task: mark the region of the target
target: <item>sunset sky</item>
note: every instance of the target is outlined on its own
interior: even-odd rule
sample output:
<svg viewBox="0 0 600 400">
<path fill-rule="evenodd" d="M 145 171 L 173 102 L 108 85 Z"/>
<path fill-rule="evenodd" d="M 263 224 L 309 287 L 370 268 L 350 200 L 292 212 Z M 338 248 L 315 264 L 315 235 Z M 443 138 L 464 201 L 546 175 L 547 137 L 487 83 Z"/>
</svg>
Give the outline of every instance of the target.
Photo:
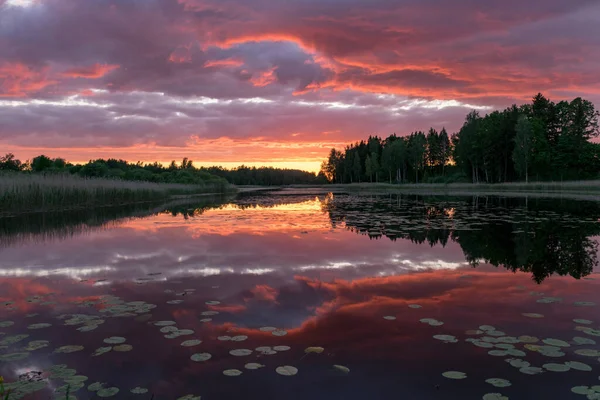
<svg viewBox="0 0 600 400">
<path fill-rule="evenodd" d="M 527 101 L 539 91 L 556 101 L 581 96 L 600 106 L 600 4 L 599 0 L 107 0 L 0 0 L 0 153 L 12 152 L 23 161 L 41 153 L 74 161 L 113 157 L 136 161 L 167 161 L 189 157 L 199 165 L 268 165 L 316 170 L 329 149 L 376 134 L 383 136 L 445 126 L 449 132 L 457 131 L 470 108 L 484 112 Z"/>
</svg>

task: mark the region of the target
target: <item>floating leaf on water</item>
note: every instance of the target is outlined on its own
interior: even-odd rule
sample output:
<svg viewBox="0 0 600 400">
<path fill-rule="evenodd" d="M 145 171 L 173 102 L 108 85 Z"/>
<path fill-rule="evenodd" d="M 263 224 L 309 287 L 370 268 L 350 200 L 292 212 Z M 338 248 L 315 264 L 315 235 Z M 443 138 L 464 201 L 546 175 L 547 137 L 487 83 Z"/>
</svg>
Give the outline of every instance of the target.
<svg viewBox="0 0 600 400">
<path fill-rule="evenodd" d="M 205 323 L 205 322 L 209 322 L 212 321 L 212 318 L 202 318 L 204 319 L 200 319 L 199 321 Z"/>
<path fill-rule="evenodd" d="M 217 315 L 220 313 L 217 311 L 205 311 L 201 312 L 201 315 L 204 316 L 212 316 Z"/>
<path fill-rule="evenodd" d="M 148 389 L 139 387 L 137 387 L 130 390 L 130 392 L 134 394 L 144 394 L 148 392 Z"/>
<path fill-rule="evenodd" d="M 565 364 L 552 363 L 548 363 L 541 366 L 545 369 L 549 371 L 556 372 L 565 372 L 570 370 L 569 366 Z"/>
<path fill-rule="evenodd" d="M 242 371 L 241 371 L 237 369 L 230 369 L 222 371 L 224 372 L 222 373 L 227 376 L 238 376 L 242 374 Z"/>
<path fill-rule="evenodd" d="M 32 324 L 28 326 L 28 330 L 29 329 L 33 330 L 46 328 L 52 326 L 52 324 L 48 323 L 35 323 L 37 324 Z"/>
<path fill-rule="evenodd" d="M 422 308 L 422 306 L 418 304 L 409 304 L 408 307 L 413 309 L 417 309 Z"/>
<path fill-rule="evenodd" d="M 123 344 L 112 347 L 114 348 L 112 349 L 117 352 L 128 352 L 132 350 L 133 348 L 133 346 L 129 344 Z"/>
<path fill-rule="evenodd" d="M 13 344 L 17 343 L 30 336 L 28 335 L 30 334 L 18 334 L 20 335 L 9 336 L 0 341 L 0 345 L 5 345 L 9 346 Z"/>
<path fill-rule="evenodd" d="M 495 331 L 490 331 L 486 332 L 486 334 L 492 336 L 497 337 L 501 337 L 507 335 L 504 332 L 500 331 L 493 330 Z"/>
<path fill-rule="evenodd" d="M 287 366 L 280 366 L 276 368 L 276 372 L 281 375 L 288 376 L 293 376 L 297 374 L 299 370 L 295 367 L 285 365 Z"/>
<path fill-rule="evenodd" d="M 488 352 L 489 355 L 496 356 L 505 356 L 509 354 L 508 351 L 502 350 L 492 350 Z"/>
<path fill-rule="evenodd" d="M 486 379 L 485 382 L 492 385 L 496 387 L 507 387 L 511 386 L 511 382 L 507 380 L 499 378 L 489 378 L 491 379 Z"/>
<path fill-rule="evenodd" d="M 115 395 L 119 392 L 119 389 L 115 387 L 111 387 L 109 388 L 104 388 L 97 391 L 97 396 L 105 398 L 106 397 L 111 397 Z"/>
<path fill-rule="evenodd" d="M 247 356 L 251 354 L 252 352 L 252 350 L 246 349 L 236 349 L 229 351 L 230 352 L 228 353 L 234 356 Z"/>
<path fill-rule="evenodd" d="M 175 305 L 183 303 L 183 300 L 170 300 L 165 303 L 172 305 Z"/>
<path fill-rule="evenodd" d="M 0 361 L 9 362 L 22 360 L 28 357 L 31 354 L 28 352 L 20 352 L 16 353 L 0 354 Z"/>
<path fill-rule="evenodd" d="M 525 343 L 524 348 L 525 348 L 531 351 L 536 351 L 536 352 L 540 350 L 541 346 L 533 344 L 528 344 L 530 343 L 526 344 Z"/>
<path fill-rule="evenodd" d="M 578 349 L 574 351 L 574 353 L 582 356 L 591 357 L 596 357 L 600 356 L 600 351 L 593 349 Z"/>
<path fill-rule="evenodd" d="M 577 306 L 584 307 L 595 306 L 595 304 L 594 302 L 582 301 L 573 302 L 575 303 L 573 304 Z"/>
<path fill-rule="evenodd" d="M 396 320 L 396 317 L 394 316 L 384 316 L 383 318 L 387 320 Z"/>
<path fill-rule="evenodd" d="M 291 348 L 292 347 L 283 345 L 281 346 L 275 346 L 274 345 L 273 350 L 278 351 L 287 351 L 291 349 Z"/>
<path fill-rule="evenodd" d="M 447 371 L 441 374 L 441 375 L 449 379 L 454 379 L 458 380 L 467 378 L 467 377 L 466 373 L 457 371 Z"/>
<path fill-rule="evenodd" d="M 174 325 L 177 323 L 174 321 L 158 321 L 153 324 L 156 326 L 169 326 Z"/>
<path fill-rule="evenodd" d="M 210 305 L 218 305 L 221 303 L 218 301 L 208 301 L 206 302 L 205 303 L 205 304 Z"/>
<path fill-rule="evenodd" d="M 467 330 L 465 333 L 465 334 L 470 335 L 480 335 L 484 333 L 484 331 L 480 330 Z"/>
<path fill-rule="evenodd" d="M 87 389 L 88 389 L 88 391 L 96 392 L 104 387 L 105 384 L 100 382 L 96 382 L 94 383 L 89 385 Z"/>
<path fill-rule="evenodd" d="M 263 327 L 259 328 L 260 331 L 265 332 L 271 332 L 276 330 L 278 329 L 274 327 L 270 327 L 266 326 L 268 327 Z"/>
<path fill-rule="evenodd" d="M 580 371 L 584 371 L 587 372 L 592 371 L 592 367 L 584 363 L 576 361 L 571 361 L 569 362 L 564 363 L 572 369 Z"/>
<path fill-rule="evenodd" d="M 581 337 L 574 337 L 573 340 L 574 343 L 578 345 L 595 345 L 596 343 L 597 342 L 592 339 Z"/>
<path fill-rule="evenodd" d="M 178 400 L 201 400 L 201 396 L 197 396 L 190 394 L 183 396 L 177 399 Z"/>
<path fill-rule="evenodd" d="M 519 342 L 524 343 L 535 343 L 539 342 L 539 339 L 536 337 L 525 335 L 523 335 L 518 337 Z"/>
<path fill-rule="evenodd" d="M 522 313 L 523 316 L 531 318 L 543 318 L 544 316 L 543 314 L 533 313 Z"/>
<path fill-rule="evenodd" d="M 483 326 L 479 326 L 479 330 L 486 331 L 495 331 L 496 329 L 496 328 L 490 325 L 481 325 Z"/>
<path fill-rule="evenodd" d="M 112 347 L 110 346 L 106 347 L 101 347 L 95 350 L 95 352 L 91 355 L 94 356 L 99 356 L 108 352 L 112 350 Z"/>
<path fill-rule="evenodd" d="M 203 362 L 208 360 L 212 358 L 212 355 L 209 353 L 195 353 L 197 354 L 193 354 L 190 358 L 192 361 L 199 362 Z"/>
<path fill-rule="evenodd" d="M 571 391 L 576 394 L 584 395 L 588 395 L 590 391 L 590 388 L 587 386 L 576 386 L 572 388 L 571 387 Z"/>
<path fill-rule="evenodd" d="M 427 324 L 431 326 L 440 326 L 444 324 L 443 322 L 432 318 L 423 318 L 425 319 L 420 319 L 420 322 L 423 323 Z"/>
<path fill-rule="evenodd" d="M 481 341 L 473 341 L 472 344 L 478 347 L 485 348 L 492 348 L 495 346 L 492 344 L 487 342 Z"/>
<path fill-rule="evenodd" d="M 319 347 L 313 346 L 314 347 L 309 347 L 305 349 L 305 353 L 315 353 L 319 354 L 323 352 L 324 350 L 324 348 L 323 347 Z"/>
<path fill-rule="evenodd" d="M 511 349 L 507 350 L 508 355 L 510 355 L 516 357 L 525 357 L 526 355 L 526 353 L 520 350 L 516 349 Z"/>
<path fill-rule="evenodd" d="M 447 343 L 454 343 L 458 342 L 457 338 L 455 336 L 449 335 L 434 335 L 433 338 L 444 342 Z"/>
<path fill-rule="evenodd" d="M 32 341 L 28 343 L 27 347 L 25 347 L 25 350 L 30 351 L 34 351 L 48 346 L 50 342 L 46 340 L 35 340 L 37 341 Z"/>
<path fill-rule="evenodd" d="M 542 303 L 549 304 L 558 302 L 562 302 L 562 298 L 554 297 L 545 297 L 540 299 L 539 300 L 538 298 L 537 303 Z"/>
<path fill-rule="evenodd" d="M 579 324 L 581 324 L 588 325 L 593 323 L 593 321 L 585 319 L 573 319 L 573 321 Z"/>
<path fill-rule="evenodd" d="M 544 372 L 542 368 L 537 367 L 533 367 L 529 366 L 530 367 L 524 367 L 519 370 L 522 373 L 529 375 L 534 375 L 539 374 Z"/>
<path fill-rule="evenodd" d="M 80 351 L 84 349 L 84 346 L 76 345 L 66 345 L 68 346 L 63 346 L 58 348 L 54 350 L 54 353 L 64 353 L 66 354 Z"/>
<path fill-rule="evenodd" d="M 509 350 L 514 349 L 514 345 L 505 343 L 498 343 L 500 344 L 496 344 L 495 347 L 501 349 L 505 350 Z"/>
<path fill-rule="evenodd" d="M 547 339 L 543 339 L 543 342 L 551 346 L 562 347 L 570 347 L 569 343 L 566 342 L 558 339 L 548 338 Z"/>
<path fill-rule="evenodd" d="M 75 376 L 71 376 L 65 379 L 65 382 L 70 383 L 86 382 L 89 378 L 87 376 L 81 375 L 73 375 Z"/>
<path fill-rule="evenodd" d="M 104 343 L 111 344 L 120 344 L 125 342 L 127 340 L 123 337 L 119 337 L 113 336 L 114 337 L 110 337 L 103 340 Z"/>
<path fill-rule="evenodd" d="M 239 336 L 235 336 L 231 337 L 231 341 L 240 342 L 245 340 L 248 339 L 248 336 L 244 335 L 237 335 Z"/>
<path fill-rule="evenodd" d="M 37 313 L 30 313 L 32 314 L 28 314 L 24 317 L 30 318 L 40 315 Z"/>
<path fill-rule="evenodd" d="M 498 342 L 510 344 L 515 344 L 520 342 L 518 338 L 509 336 L 503 336 L 505 337 L 501 337 L 497 338 Z"/>
<path fill-rule="evenodd" d="M 482 398 L 482 400 L 509 400 L 509 398 L 499 393 L 487 393 L 489 394 L 485 394 Z"/>
<path fill-rule="evenodd" d="M 349 368 L 342 365 L 333 365 L 334 368 L 346 374 L 350 372 L 350 370 Z"/>
<path fill-rule="evenodd" d="M 257 363 L 248 363 L 244 366 L 246 369 L 253 370 L 259 369 L 264 367 L 264 365 Z"/>
<path fill-rule="evenodd" d="M 14 323 L 13 321 L 8 321 L 8 320 L 6 321 L 0 321 L 0 328 L 6 328 L 11 326 L 15 324 Z"/>
<path fill-rule="evenodd" d="M 181 343 L 181 346 L 186 347 L 192 347 L 198 345 L 202 343 L 202 341 L 197 339 L 193 339 L 191 340 L 187 340 Z"/>
<path fill-rule="evenodd" d="M 585 330 L 582 331 L 585 333 L 589 335 L 596 336 L 600 336 L 600 330 L 598 330 L 589 328 Z"/>
<path fill-rule="evenodd" d="M 158 330 L 162 333 L 166 333 L 177 332 L 178 330 L 179 329 L 175 326 L 165 326 Z"/>
<path fill-rule="evenodd" d="M 279 336 L 279 337 L 287 335 L 288 332 L 285 330 L 275 330 L 270 333 L 275 336 Z"/>
<path fill-rule="evenodd" d="M 216 338 L 220 341 L 230 341 L 231 339 L 231 337 L 229 336 L 219 336 Z"/>
<path fill-rule="evenodd" d="M 532 365 L 528 362 L 524 360 L 520 359 L 507 359 L 506 361 L 513 367 L 521 369 L 520 368 L 530 367 L 528 366 Z"/>
</svg>

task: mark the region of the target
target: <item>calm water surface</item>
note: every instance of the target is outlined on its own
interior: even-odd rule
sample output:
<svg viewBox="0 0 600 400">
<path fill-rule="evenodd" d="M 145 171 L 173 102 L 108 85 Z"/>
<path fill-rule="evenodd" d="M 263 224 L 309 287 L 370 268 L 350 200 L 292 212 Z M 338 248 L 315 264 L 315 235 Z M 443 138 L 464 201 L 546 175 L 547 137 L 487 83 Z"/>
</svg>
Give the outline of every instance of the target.
<svg viewBox="0 0 600 400">
<path fill-rule="evenodd" d="M 488 393 L 499 393 L 511 399 L 594 399 L 596 392 L 572 387 L 600 385 L 600 285 L 598 263 L 600 203 L 587 201 L 491 198 L 439 198 L 398 195 L 365 196 L 287 191 L 273 194 L 244 196 L 221 204 L 186 205 L 131 218 L 72 217 L 61 225 L 59 217 L 0 221 L 0 374 L 16 391 L 11 398 L 62 398 L 68 384 L 72 398 L 161 399 L 314 399 L 480 399 Z M 463 372 L 466 378 L 454 380 L 441 375 L 449 371 Z M 279 366 L 292 366 L 284 370 L 298 373 L 289 377 L 276 371 Z"/>
</svg>

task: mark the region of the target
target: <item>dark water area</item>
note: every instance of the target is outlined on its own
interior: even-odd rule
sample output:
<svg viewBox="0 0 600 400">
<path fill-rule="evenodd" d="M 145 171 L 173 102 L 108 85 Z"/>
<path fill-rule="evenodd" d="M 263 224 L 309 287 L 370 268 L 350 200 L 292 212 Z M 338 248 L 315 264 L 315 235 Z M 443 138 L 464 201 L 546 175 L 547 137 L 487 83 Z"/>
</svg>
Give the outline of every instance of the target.
<svg viewBox="0 0 600 400">
<path fill-rule="evenodd" d="M 68 385 L 71 399 L 325 399 L 600 399 L 600 269 L 598 265 L 600 226 L 600 202 L 559 199 L 479 197 L 435 197 L 282 191 L 264 194 L 245 194 L 233 199 L 205 199 L 190 203 L 68 215 L 40 215 L 26 219 L 0 219 L 0 372 L 13 399 L 65 399 Z"/>
</svg>

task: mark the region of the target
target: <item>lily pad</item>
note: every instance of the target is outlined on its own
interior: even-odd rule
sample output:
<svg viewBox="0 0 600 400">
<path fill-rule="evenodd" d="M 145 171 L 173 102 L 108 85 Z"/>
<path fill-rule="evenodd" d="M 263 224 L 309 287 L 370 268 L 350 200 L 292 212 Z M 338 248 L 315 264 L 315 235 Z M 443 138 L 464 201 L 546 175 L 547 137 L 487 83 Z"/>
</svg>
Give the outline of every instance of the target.
<svg viewBox="0 0 600 400">
<path fill-rule="evenodd" d="M 499 393 L 487 393 L 489 394 L 485 394 L 482 398 L 482 400 L 509 400 L 509 398 Z"/>
<path fill-rule="evenodd" d="M 218 301 L 208 301 L 206 302 L 205 303 L 205 304 L 210 305 L 218 305 L 221 303 Z"/>
<path fill-rule="evenodd" d="M 522 315 L 526 317 L 540 319 L 538 318 L 543 318 L 544 316 L 543 314 L 533 313 L 522 313 Z"/>
<path fill-rule="evenodd" d="M 257 363 L 248 363 L 244 366 L 246 369 L 253 370 L 259 369 L 265 367 L 264 365 Z"/>
<path fill-rule="evenodd" d="M 288 376 L 293 376 L 297 374 L 299 370 L 295 367 L 285 365 L 287 366 L 280 366 L 276 368 L 276 372 L 281 375 Z"/>
<path fill-rule="evenodd" d="M 119 389 L 115 387 L 112 387 L 108 388 L 104 388 L 97 391 L 97 396 L 100 397 L 106 398 L 107 397 L 111 397 L 115 395 L 119 392 Z"/>
<path fill-rule="evenodd" d="M 111 351 L 112 349 L 111 345 L 106 347 L 101 347 L 95 350 L 95 352 L 91 355 L 94 356 L 99 356 L 106 353 Z"/>
<path fill-rule="evenodd" d="M 524 367 L 520 369 L 519 368 L 519 372 L 529 375 L 534 375 L 539 374 L 544 372 L 542 368 L 537 367 L 533 367 L 529 366 L 530 367 Z"/>
<path fill-rule="evenodd" d="M 383 318 L 387 320 L 396 320 L 396 317 L 394 316 L 384 316 Z"/>
<path fill-rule="evenodd" d="M 494 331 L 496 330 L 495 327 L 494 327 L 490 325 L 483 325 L 479 327 L 479 330 L 486 331 Z"/>
<path fill-rule="evenodd" d="M 212 358 L 212 355 L 209 353 L 195 353 L 197 354 L 193 354 L 190 358 L 192 361 L 199 362 L 203 362 L 208 360 Z"/>
<path fill-rule="evenodd" d="M 588 395 L 590 391 L 590 388 L 587 386 L 576 386 L 572 388 L 571 387 L 571 391 L 576 394 L 584 395 Z"/>
<path fill-rule="evenodd" d="M 6 320 L 7 321 L 0 321 L 0 328 L 6 328 L 14 325 L 14 323 L 15 322 Z"/>
<path fill-rule="evenodd" d="M 273 327 L 272 327 L 266 326 L 268 327 L 263 327 L 259 328 L 260 331 L 265 332 L 271 332 L 277 330 L 277 328 Z"/>
<path fill-rule="evenodd" d="M 556 372 L 565 372 L 570 370 L 570 368 L 568 365 L 564 364 L 550 363 L 548 363 L 541 366 L 545 369 L 549 371 Z"/>
<path fill-rule="evenodd" d="M 279 337 L 287 335 L 288 332 L 285 330 L 275 330 L 270 333 L 275 336 L 279 336 Z"/>
<path fill-rule="evenodd" d="M 52 326 L 52 324 L 48 323 L 39 323 L 35 324 L 32 324 L 28 326 L 28 329 L 33 330 L 41 329 L 46 328 Z"/>
<path fill-rule="evenodd" d="M 593 302 L 585 301 L 576 301 L 578 302 L 574 302 L 574 305 L 582 307 L 587 307 L 593 306 L 597 305 Z"/>
<path fill-rule="evenodd" d="M 242 371 L 241 371 L 237 369 L 230 369 L 222 371 L 224 372 L 222 373 L 227 376 L 238 376 L 242 374 Z"/>
<path fill-rule="evenodd" d="M 574 343 L 578 345 L 595 345 L 596 343 L 597 342 L 592 339 L 581 337 L 574 337 L 573 340 Z"/>
<path fill-rule="evenodd" d="M 66 345 L 68 346 L 63 346 L 58 348 L 54 350 L 54 353 L 62 353 L 66 354 L 80 351 L 84 349 L 84 346 L 76 345 Z"/>
<path fill-rule="evenodd" d="M 504 379 L 498 378 L 489 378 L 491 379 L 486 379 L 485 382 L 492 385 L 496 387 L 508 387 L 512 385 L 510 381 Z"/>
<path fill-rule="evenodd" d="M 197 396 L 190 394 L 183 396 L 177 399 L 178 400 L 201 400 L 201 396 Z"/>
<path fill-rule="evenodd" d="M 305 349 L 305 353 L 315 353 L 319 354 L 323 352 L 324 350 L 324 348 L 322 347 L 313 346 Z"/>
<path fill-rule="evenodd" d="M 524 343 L 535 343 L 539 342 L 539 339 L 536 337 L 525 335 L 523 335 L 518 337 L 519 342 Z"/>
<path fill-rule="evenodd" d="M 444 342 L 447 343 L 454 343 L 458 342 L 457 338 L 455 336 L 449 335 L 434 335 L 433 338 Z"/>
<path fill-rule="evenodd" d="M 566 342 L 558 339 L 547 338 L 549 339 L 544 339 L 543 342 L 551 346 L 560 347 L 570 347 L 569 343 Z"/>
<path fill-rule="evenodd" d="M 88 391 L 96 392 L 104 387 L 105 384 L 100 382 L 96 382 L 94 383 L 89 385 L 88 387 Z"/>
<path fill-rule="evenodd" d="M 244 335 L 237 335 L 239 336 L 235 336 L 231 337 L 231 341 L 240 342 L 245 340 L 248 339 L 248 336 Z"/>
<path fill-rule="evenodd" d="M 585 319 L 573 319 L 573 321 L 579 324 L 588 325 L 593 323 L 593 321 Z"/>
<path fill-rule="evenodd" d="M 488 352 L 489 355 L 496 356 L 505 356 L 509 354 L 508 351 L 502 350 L 492 350 Z"/>
<path fill-rule="evenodd" d="M 197 339 L 193 339 L 191 340 L 187 340 L 181 343 L 181 346 L 186 347 L 191 347 L 196 346 L 202 343 L 202 341 Z"/>
<path fill-rule="evenodd" d="M 287 351 L 291 349 L 291 347 L 289 346 L 275 346 L 274 345 L 273 350 L 281 352 L 282 351 Z"/>
<path fill-rule="evenodd" d="M 177 323 L 174 321 L 158 321 L 153 324 L 156 326 L 161 326 L 161 327 L 174 325 Z"/>
<path fill-rule="evenodd" d="M 418 304 L 409 304 L 408 307 L 413 309 L 417 309 L 422 308 L 422 306 Z"/>
<path fill-rule="evenodd" d="M 467 377 L 466 373 L 457 371 L 447 371 L 441 374 L 441 375 L 449 379 L 454 379 L 458 380 L 467 378 Z"/>
<path fill-rule="evenodd" d="M 578 349 L 574 351 L 574 353 L 582 356 L 591 357 L 596 357 L 600 356 L 600 351 L 593 349 Z"/>
<path fill-rule="evenodd" d="M 34 351 L 48 346 L 50 342 L 46 340 L 35 340 L 37 341 L 32 341 L 28 343 L 28 344 L 25 348 L 25 350 L 30 351 Z"/>
<path fill-rule="evenodd" d="M 341 365 L 333 365 L 334 368 L 346 374 L 350 372 L 350 369 L 348 367 Z"/>
<path fill-rule="evenodd" d="M 112 347 L 114 348 L 112 349 L 117 352 L 128 352 L 132 350 L 133 348 L 133 346 L 129 344 L 123 344 Z"/>
<path fill-rule="evenodd" d="M 29 337 L 29 334 L 17 334 L 19 335 L 9 336 L 5 338 L 0 341 L 0 345 L 5 345 L 9 346 L 13 344 L 17 343 L 23 340 L 28 337 Z"/>
<path fill-rule="evenodd" d="M 421 321 L 419 322 L 427 324 L 431 326 L 440 326 L 444 324 L 443 322 L 432 318 L 424 318 L 419 320 Z"/>
<path fill-rule="evenodd" d="M 229 351 L 230 352 L 228 353 L 234 356 L 247 356 L 251 354 L 252 354 L 252 350 L 246 349 L 236 349 Z"/>
<path fill-rule="evenodd" d="M 571 361 L 569 362 L 564 363 L 572 369 L 580 371 L 584 371 L 587 372 L 592 371 L 592 367 L 584 363 L 576 361 Z"/>
<path fill-rule="evenodd" d="M 465 334 L 470 335 L 480 335 L 484 333 L 484 331 L 480 330 L 467 330 L 465 333 Z"/>
<path fill-rule="evenodd" d="M 144 394 L 148 392 L 148 389 L 139 387 L 137 387 L 130 390 L 130 392 L 134 394 Z"/>
<path fill-rule="evenodd" d="M 110 337 L 103 340 L 105 342 L 103 343 L 112 344 L 120 344 L 125 342 L 127 340 L 123 337 L 119 337 L 113 336 L 114 337 Z"/>
</svg>

